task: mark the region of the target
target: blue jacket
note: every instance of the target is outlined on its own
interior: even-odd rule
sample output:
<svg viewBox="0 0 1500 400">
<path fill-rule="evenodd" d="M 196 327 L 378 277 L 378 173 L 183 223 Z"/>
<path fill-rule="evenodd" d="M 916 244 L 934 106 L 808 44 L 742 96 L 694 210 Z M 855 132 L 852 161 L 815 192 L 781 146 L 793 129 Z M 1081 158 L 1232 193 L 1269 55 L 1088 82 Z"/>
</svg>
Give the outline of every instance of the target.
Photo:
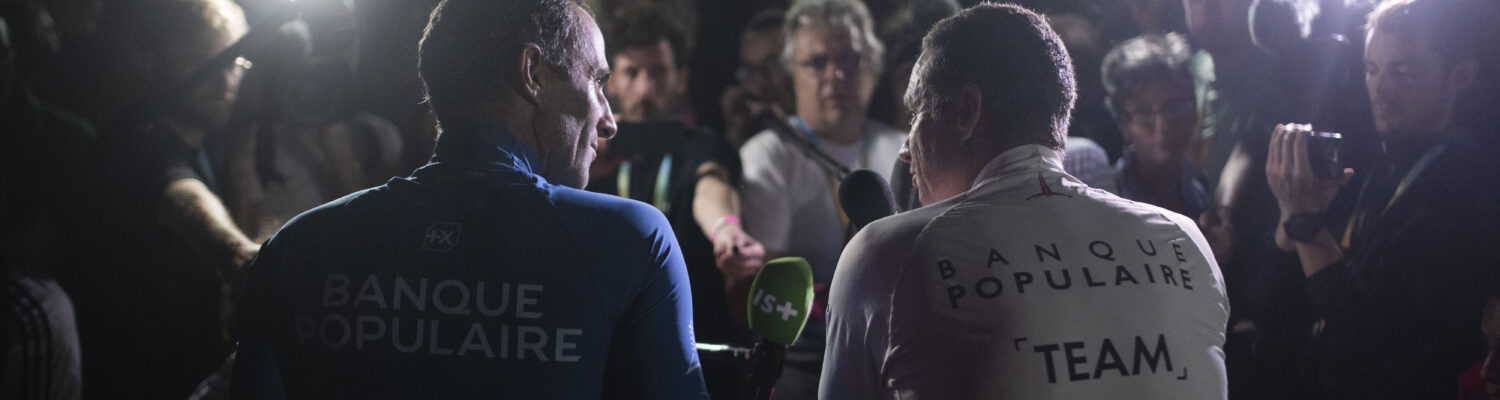
<svg viewBox="0 0 1500 400">
<path fill-rule="evenodd" d="M 323 205 L 293 219 L 268 241 L 251 269 L 241 313 L 239 355 L 232 386 L 236 398 L 707 398 L 693 339 L 691 299 L 684 262 L 670 226 L 659 211 L 641 202 L 549 184 L 540 175 L 538 158 L 500 127 L 446 132 L 439 142 L 433 160 L 413 174 Z"/>
</svg>

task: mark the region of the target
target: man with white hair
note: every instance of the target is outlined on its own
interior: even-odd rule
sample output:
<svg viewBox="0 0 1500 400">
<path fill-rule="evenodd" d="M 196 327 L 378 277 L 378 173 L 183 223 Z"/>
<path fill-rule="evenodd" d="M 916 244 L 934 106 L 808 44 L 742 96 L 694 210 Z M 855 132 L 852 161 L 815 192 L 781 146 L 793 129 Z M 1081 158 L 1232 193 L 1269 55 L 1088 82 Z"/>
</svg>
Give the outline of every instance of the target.
<svg viewBox="0 0 1500 400">
<path fill-rule="evenodd" d="M 791 5 L 784 20 L 785 42 L 781 60 L 793 79 L 796 114 L 789 119 L 793 132 L 764 131 L 749 139 L 741 150 L 744 173 L 744 231 L 761 241 L 768 256 L 797 256 L 806 258 L 811 265 L 818 298 L 805 331 L 788 353 L 786 369 L 776 391 L 778 397 L 812 398 L 816 389 L 823 345 L 823 306 L 838 257 L 848 238 L 849 224 L 838 208 L 836 195 L 841 169 L 872 169 L 887 178 L 905 134 L 867 117 L 866 112 L 882 64 L 884 48 L 873 32 L 873 22 L 865 5 L 853 0 L 803 0 Z M 757 269 L 745 269 L 730 281 L 731 299 L 744 299 Z M 815 152 L 822 152 L 839 165 L 825 164 Z M 809 142 L 811 150 L 798 141 Z"/>
</svg>

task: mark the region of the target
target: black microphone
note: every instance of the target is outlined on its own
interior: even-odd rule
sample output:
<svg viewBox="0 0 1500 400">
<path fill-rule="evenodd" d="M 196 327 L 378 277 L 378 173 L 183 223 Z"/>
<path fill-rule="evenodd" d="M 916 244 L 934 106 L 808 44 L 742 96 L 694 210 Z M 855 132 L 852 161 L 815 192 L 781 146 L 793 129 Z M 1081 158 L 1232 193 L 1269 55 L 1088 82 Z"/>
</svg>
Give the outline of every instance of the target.
<svg viewBox="0 0 1500 400">
<path fill-rule="evenodd" d="M 895 200 L 890 188 L 882 177 L 873 171 L 866 169 L 860 169 L 852 172 L 843 180 L 838 189 L 839 203 L 842 210 L 849 219 L 852 230 L 856 232 L 876 220 L 895 214 L 897 209 Z"/>
</svg>

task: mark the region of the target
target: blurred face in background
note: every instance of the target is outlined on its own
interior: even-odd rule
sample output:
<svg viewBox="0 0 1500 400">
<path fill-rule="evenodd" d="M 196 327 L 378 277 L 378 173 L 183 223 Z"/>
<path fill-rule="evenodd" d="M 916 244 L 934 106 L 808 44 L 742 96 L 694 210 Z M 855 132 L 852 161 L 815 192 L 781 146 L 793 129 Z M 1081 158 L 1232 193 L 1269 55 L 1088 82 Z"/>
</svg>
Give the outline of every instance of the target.
<svg viewBox="0 0 1500 400">
<path fill-rule="evenodd" d="M 342 62 L 352 69 L 357 69 L 359 62 L 359 54 L 360 40 L 359 25 L 353 0 L 303 0 L 302 17 L 306 21 L 312 38 L 310 58 L 317 62 Z"/>
<path fill-rule="evenodd" d="M 778 29 L 764 29 L 746 33 L 742 39 L 739 57 L 740 61 L 737 78 L 748 96 L 755 101 L 776 104 L 786 110 L 793 106 L 793 97 L 790 90 L 791 82 L 786 70 L 779 64 L 779 55 L 784 43 L 782 31 Z"/>
<path fill-rule="evenodd" d="M 1119 128 L 1126 141 L 1132 145 L 1134 156 L 1142 161 L 1159 165 L 1180 162 L 1194 134 L 1197 120 L 1197 113 L 1193 88 L 1190 83 L 1176 82 L 1164 76 L 1147 81 L 1123 102 Z"/>
<path fill-rule="evenodd" d="M 1212 53 L 1233 48 L 1237 42 L 1249 43 L 1249 23 L 1248 16 L 1250 1 L 1246 0 L 1183 0 L 1186 23 L 1190 36 L 1196 44 Z"/>
<path fill-rule="evenodd" d="M 1435 51 L 1429 40 L 1423 34 L 1391 33 L 1378 30 L 1368 35 L 1365 54 L 1365 80 L 1370 97 L 1377 132 L 1386 139 L 1437 132 L 1449 126 L 1458 94 L 1472 81 L 1472 75 L 1466 77 L 1452 65 L 1447 65 Z"/>
<path fill-rule="evenodd" d="M 662 38 L 653 46 L 632 47 L 618 50 L 613 59 L 614 72 L 608 86 L 609 94 L 618 102 L 621 121 L 644 122 L 676 120 L 674 103 L 686 92 L 687 70 L 674 64 L 675 55 L 668 41 Z"/>
<path fill-rule="evenodd" d="M 829 21 L 807 18 L 793 36 L 792 71 L 797 112 L 812 129 L 820 132 L 839 126 L 864 121 L 866 108 L 874 87 L 875 78 L 871 70 L 873 66 L 866 60 L 863 42 L 852 22 Z"/>
<path fill-rule="evenodd" d="M 1481 328 L 1488 344 L 1488 348 L 1481 372 L 1481 376 L 1485 383 L 1486 390 L 1491 399 L 1500 399 L 1500 299 L 1491 298 L 1487 301 L 1482 313 Z"/>
<path fill-rule="evenodd" d="M 216 20 L 201 36 L 184 38 L 165 54 L 164 72 L 166 80 L 171 83 L 169 87 L 177 87 L 188 81 L 196 71 L 206 66 L 207 62 L 245 35 L 247 28 L 242 12 L 232 3 L 215 1 L 204 17 Z M 179 123 L 206 130 L 218 129 L 226 125 L 237 98 L 241 79 L 248 62 L 241 59 L 217 67 L 202 81 L 191 87 L 187 96 L 173 110 L 172 117 Z M 201 132 L 182 138 L 187 146 L 194 147 L 201 145 L 203 139 Z"/>
</svg>

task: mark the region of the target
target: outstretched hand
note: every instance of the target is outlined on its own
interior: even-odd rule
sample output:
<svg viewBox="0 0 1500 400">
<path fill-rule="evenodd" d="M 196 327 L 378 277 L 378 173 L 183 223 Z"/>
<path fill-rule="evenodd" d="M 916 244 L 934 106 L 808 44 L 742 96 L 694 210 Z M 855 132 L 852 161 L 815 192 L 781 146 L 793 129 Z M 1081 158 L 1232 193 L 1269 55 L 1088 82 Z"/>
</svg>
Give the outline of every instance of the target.
<svg viewBox="0 0 1500 400">
<path fill-rule="evenodd" d="M 713 241 L 716 265 L 725 278 L 738 281 L 752 279 L 758 272 L 763 264 L 765 253 L 764 247 L 757 241 L 744 232 L 737 223 L 724 224 L 714 232 Z"/>
</svg>

